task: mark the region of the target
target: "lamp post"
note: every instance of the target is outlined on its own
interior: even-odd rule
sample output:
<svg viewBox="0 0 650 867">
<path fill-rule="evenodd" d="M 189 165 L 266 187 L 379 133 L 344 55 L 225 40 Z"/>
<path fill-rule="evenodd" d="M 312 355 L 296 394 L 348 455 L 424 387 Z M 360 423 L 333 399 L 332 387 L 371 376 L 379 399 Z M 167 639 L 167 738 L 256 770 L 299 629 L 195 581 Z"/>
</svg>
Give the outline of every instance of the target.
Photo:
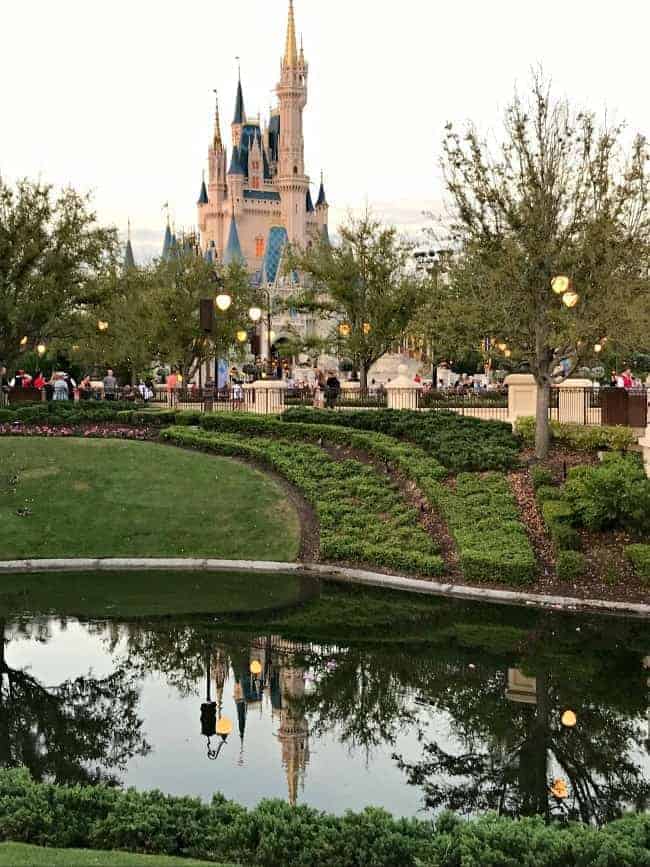
<svg viewBox="0 0 650 867">
<path fill-rule="evenodd" d="M 206 655 L 206 700 L 201 706 L 201 733 L 207 738 L 207 755 L 210 760 L 216 760 L 233 729 L 233 723 L 229 718 L 220 716 L 217 720 L 217 705 L 211 698 L 211 683 L 210 656 L 208 651 Z M 211 738 L 216 735 L 220 737 L 220 742 L 215 750 L 211 745 Z"/>
<path fill-rule="evenodd" d="M 260 287 L 261 291 L 265 294 L 266 298 L 267 336 L 267 375 L 272 376 L 272 362 L 271 358 L 272 350 L 271 306 L 271 294 L 268 288 Z M 252 322 L 256 324 L 262 319 L 263 312 L 259 306 L 252 306 L 249 311 L 249 316 Z"/>
<path fill-rule="evenodd" d="M 215 317 L 214 335 L 215 351 L 215 396 L 219 389 L 219 358 L 218 335 L 218 317 Z M 217 310 L 226 313 L 230 308 L 232 304 L 232 297 L 227 293 L 223 291 L 216 296 L 215 303 Z"/>
</svg>

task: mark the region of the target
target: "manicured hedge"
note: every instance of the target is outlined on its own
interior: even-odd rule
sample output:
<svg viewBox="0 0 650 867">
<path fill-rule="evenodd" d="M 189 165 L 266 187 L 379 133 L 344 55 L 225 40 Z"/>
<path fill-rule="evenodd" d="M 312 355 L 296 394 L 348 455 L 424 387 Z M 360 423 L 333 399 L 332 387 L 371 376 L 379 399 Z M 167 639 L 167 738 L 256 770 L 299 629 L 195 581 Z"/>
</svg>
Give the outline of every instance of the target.
<svg viewBox="0 0 650 867">
<path fill-rule="evenodd" d="M 598 829 L 585 825 L 546 824 L 542 817 L 516 820 L 489 814 L 477 820 L 463 821 L 445 812 L 435 822 L 423 819 L 396 819 L 384 810 L 369 808 L 359 813 L 348 812 L 341 816 L 322 812 L 306 806 L 292 807 L 281 801 L 263 801 L 251 811 L 216 794 L 209 805 L 195 798 L 166 796 L 158 791 L 123 791 L 101 785 L 93 787 L 67 787 L 33 782 L 25 770 L 0 770 L 0 839 L 63 848 L 111 849 L 151 854 L 184 856 L 213 861 L 231 861 L 251 867 L 459 867 L 596 867 L 646 867 L 650 862 L 650 815 L 631 815 Z"/>
<path fill-rule="evenodd" d="M 438 503 L 451 531 L 458 548 L 462 570 L 467 579 L 481 582 L 496 582 L 514 585 L 523 585 L 531 582 L 535 579 L 536 565 L 535 556 L 524 526 L 521 522 L 515 500 L 505 477 L 497 474 L 476 475 L 472 474 L 462 474 L 457 478 L 455 491 L 439 486 Z"/>
<path fill-rule="evenodd" d="M 419 523 L 416 510 L 406 505 L 394 485 L 371 468 L 355 460 L 335 461 L 318 447 L 308 444 L 288 443 L 274 439 L 251 436 L 248 430 L 246 436 L 192 429 L 176 426 L 162 432 L 162 438 L 179 445 L 192 447 L 221 454 L 251 458 L 270 466 L 299 488 L 316 509 L 320 524 L 321 555 L 326 559 L 338 561 L 355 561 L 430 575 L 440 575 L 443 570 L 443 562 L 438 553 L 439 548 Z"/>
<path fill-rule="evenodd" d="M 297 423 L 337 425 L 387 434 L 397 439 L 410 441 L 419 446 L 452 472 L 508 469 L 517 464 L 520 441 L 513 433 L 509 424 L 497 421 L 486 421 L 445 411 L 423 412 L 403 410 L 385 410 L 352 412 L 319 410 L 308 408 L 288 409 L 282 416 L 284 422 Z"/>
<path fill-rule="evenodd" d="M 300 442 L 307 440 L 342 445 L 363 451 L 378 459 L 388 462 L 418 486 L 430 503 L 445 519 L 459 550 L 461 568 L 469 580 L 490 581 L 519 585 L 533 580 L 535 571 L 534 555 L 505 477 L 493 475 L 479 477 L 470 475 L 460 477 L 455 489 L 442 485 L 441 480 L 446 474 L 444 468 L 422 449 L 408 443 L 398 441 L 387 435 L 319 424 L 285 423 L 273 418 L 239 414 L 222 413 L 195 417 L 191 414 L 178 414 L 177 419 L 191 424 L 198 421 L 203 428 L 253 436 L 270 436 Z"/>
<path fill-rule="evenodd" d="M 593 451 L 602 450 L 625 451 L 636 444 L 637 438 L 631 428 L 620 426 L 587 426 L 550 420 L 550 427 L 551 439 L 560 444 L 579 451 Z M 516 423 L 516 431 L 523 439 L 526 445 L 531 446 L 535 443 L 535 419 L 531 417 L 519 418 Z"/>
<path fill-rule="evenodd" d="M 121 420 L 131 423 L 130 414 L 136 415 L 131 404 L 123 402 L 99 401 L 82 401 L 78 402 L 52 401 L 22 406 L 0 408 L 0 423 L 20 422 L 24 424 L 43 424 L 52 425 Z M 150 419 L 158 414 L 153 411 L 141 411 L 136 414 L 141 418 Z M 129 411 L 124 413 L 130 407 Z"/>
<path fill-rule="evenodd" d="M 584 555 L 578 551 L 574 550 L 560 550 L 557 557 L 557 564 L 556 564 L 558 579 L 566 581 L 572 581 L 582 577 L 586 569 L 586 559 Z"/>
</svg>

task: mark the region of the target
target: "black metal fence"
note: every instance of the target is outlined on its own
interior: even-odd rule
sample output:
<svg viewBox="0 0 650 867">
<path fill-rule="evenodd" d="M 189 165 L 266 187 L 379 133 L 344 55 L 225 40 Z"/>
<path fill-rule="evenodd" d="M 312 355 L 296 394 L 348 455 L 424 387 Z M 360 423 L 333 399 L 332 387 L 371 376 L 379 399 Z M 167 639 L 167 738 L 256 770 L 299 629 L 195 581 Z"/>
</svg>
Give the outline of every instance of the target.
<svg viewBox="0 0 650 867">
<path fill-rule="evenodd" d="M 220 411 L 243 411 L 245 407 L 245 395 L 242 385 L 218 389 L 193 387 L 157 390 L 149 403 L 157 407 L 185 409 L 193 409 L 197 411 L 213 412 Z"/>
<path fill-rule="evenodd" d="M 436 389 L 418 392 L 418 409 L 436 411 L 445 410 L 464 415 L 487 419 L 508 420 L 508 399 L 507 390 L 481 391 L 468 390 L 461 392 L 456 392 L 452 390 Z"/>
<path fill-rule="evenodd" d="M 294 406 L 314 406 L 325 405 L 342 409 L 366 408 L 371 409 L 384 408 L 388 405 L 385 389 L 347 389 L 336 392 L 326 389 L 320 392 L 309 387 L 302 388 L 289 388 L 286 393 L 285 400 L 285 405 L 289 407 Z"/>
</svg>

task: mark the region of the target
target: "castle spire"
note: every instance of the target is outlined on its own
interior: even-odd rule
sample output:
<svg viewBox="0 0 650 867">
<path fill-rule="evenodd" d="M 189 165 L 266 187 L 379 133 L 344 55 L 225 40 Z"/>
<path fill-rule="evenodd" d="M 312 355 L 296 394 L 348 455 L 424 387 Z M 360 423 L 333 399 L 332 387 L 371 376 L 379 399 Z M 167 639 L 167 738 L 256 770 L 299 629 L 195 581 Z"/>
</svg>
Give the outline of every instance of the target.
<svg viewBox="0 0 650 867">
<path fill-rule="evenodd" d="M 131 229 L 130 218 L 127 224 L 127 241 L 125 249 L 124 264 L 124 268 L 126 269 L 135 268 L 135 263 L 131 240 Z"/>
<path fill-rule="evenodd" d="M 321 170 L 321 180 L 319 192 L 316 207 L 323 206 L 327 205 L 326 192 L 325 194 L 324 179 L 323 173 Z"/>
<path fill-rule="evenodd" d="M 205 173 L 203 172 L 201 188 L 200 189 L 200 193 L 198 201 L 198 205 L 205 205 L 209 203 L 208 195 L 205 180 Z"/>
<path fill-rule="evenodd" d="M 245 262 L 241 247 L 234 211 L 231 220 L 229 234 L 226 248 L 223 260 L 227 266 L 235 262 L 243 263 Z"/>
<path fill-rule="evenodd" d="M 293 0 L 289 0 L 289 6 L 287 30 L 284 60 L 283 65 L 287 67 L 293 68 L 298 65 L 298 55 L 295 26 Z"/>
<path fill-rule="evenodd" d="M 240 71 L 239 74 L 236 96 L 235 114 L 234 115 L 233 124 L 243 125 L 245 121 L 245 113 L 243 93 Z"/>
<path fill-rule="evenodd" d="M 213 147 L 215 151 L 219 151 L 223 149 L 223 142 L 221 137 L 218 93 L 216 89 L 214 89 L 215 97 L 215 119 L 213 143 Z"/>
</svg>

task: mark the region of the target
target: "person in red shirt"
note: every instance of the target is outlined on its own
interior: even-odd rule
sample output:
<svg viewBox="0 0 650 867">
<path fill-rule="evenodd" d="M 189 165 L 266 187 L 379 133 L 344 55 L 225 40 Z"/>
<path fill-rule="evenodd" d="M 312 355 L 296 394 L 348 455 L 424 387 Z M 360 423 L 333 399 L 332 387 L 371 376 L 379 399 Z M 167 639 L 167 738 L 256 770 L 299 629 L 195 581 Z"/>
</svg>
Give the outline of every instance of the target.
<svg viewBox="0 0 650 867">
<path fill-rule="evenodd" d="M 41 371 L 38 371 L 34 379 L 32 384 L 35 389 L 41 390 L 45 387 L 46 381 Z"/>
<path fill-rule="evenodd" d="M 633 379 L 631 370 L 629 366 L 622 371 L 623 387 L 627 390 L 633 389 Z"/>
</svg>

